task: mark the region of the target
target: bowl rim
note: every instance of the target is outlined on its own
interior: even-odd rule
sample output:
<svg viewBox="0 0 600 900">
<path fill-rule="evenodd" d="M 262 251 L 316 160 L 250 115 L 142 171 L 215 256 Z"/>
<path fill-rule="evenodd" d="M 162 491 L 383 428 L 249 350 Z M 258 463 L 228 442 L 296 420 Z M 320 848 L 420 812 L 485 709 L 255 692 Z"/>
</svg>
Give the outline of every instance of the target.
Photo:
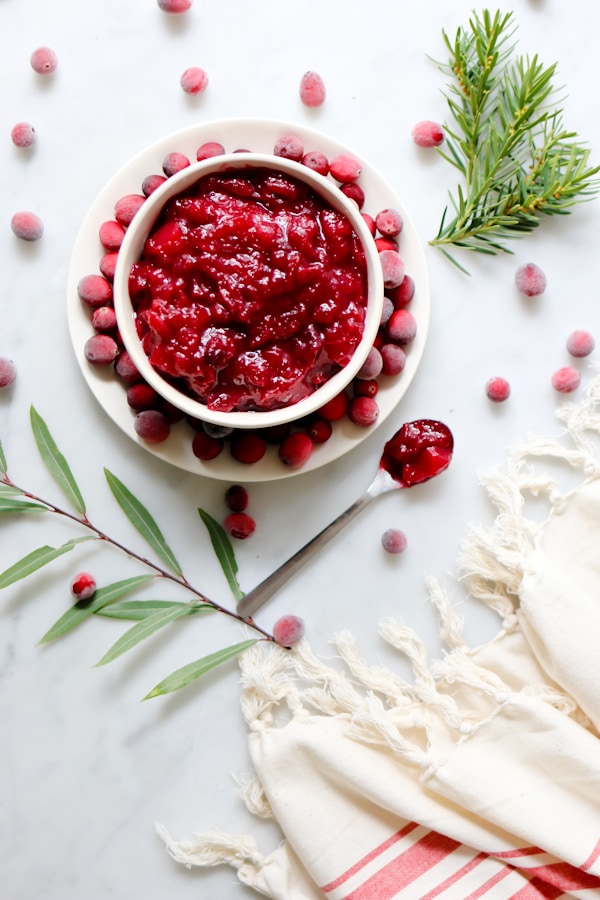
<svg viewBox="0 0 600 900">
<path fill-rule="evenodd" d="M 258 429 L 294 422 L 314 413 L 348 386 L 363 365 L 374 342 L 380 325 L 384 295 L 383 274 L 372 234 L 357 204 L 343 193 L 336 181 L 313 170 L 299 162 L 270 153 L 238 151 L 219 155 L 193 163 L 171 176 L 146 198 L 127 228 L 118 254 L 113 283 L 113 301 L 120 335 L 124 346 L 143 379 L 165 400 L 191 418 L 226 428 Z M 292 404 L 272 410 L 222 411 L 214 410 L 168 383 L 150 363 L 139 340 L 135 326 L 135 315 L 128 292 L 129 269 L 140 254 L 145 240 L 155 223 L 166 201 L 186 189 L 204 176 L 216 172 L 245 168 L 270 168 L 290 174 L 309 184 L 330 204 L 349 219 L 363 246 L 367 268 L 367 298 L 365 324 L 360 342 L 348 364 L 311 394 Z"/>
</svg>

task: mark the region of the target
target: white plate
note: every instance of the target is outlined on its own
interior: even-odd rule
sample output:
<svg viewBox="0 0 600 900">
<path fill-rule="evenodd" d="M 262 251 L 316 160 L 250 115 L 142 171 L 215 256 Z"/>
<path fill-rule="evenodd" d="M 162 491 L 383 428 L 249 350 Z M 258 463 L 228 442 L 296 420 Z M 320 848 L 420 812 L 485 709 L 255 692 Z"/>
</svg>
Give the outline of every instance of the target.
<svg viewBox="0 0 600 900">
<path fill-rule="evenodd" d="M 134 414 L 127 404 L 124 386 L 110 367 L 91 366 L 84 357 L 84 343 L 93 332 L 89 313 L 78 297 L 77 284 L 84 275 L 97 272 L 102 252 L 98 236 L 99 225 L 114 217 L 114 203 L 127 193 L 140 193 L 142 180 L 149 174 L 162 174 L 162 161 L 168 152 L 180 151 L 194 161 L 197 148 L 206 141 L 219 141 L 228 152 L 240 149 L 270 153 L 279 137 L 292 133 L 301 138 L 306 150 L 319 150 L 329 158 L 343 152 L 356 153 L 326 135 L 293 123 L 262 119 L 229 119 L 204 123 L 167 136 L 137 155 L 111 179 L 94 202 L 81 227 L 74 246 L 68 278 L 68 322 L 75 353 L 85 379 L 99 403 L 116 424 L 133 440 L 152 454 L 186 471 L 228 481 L 264 481 L 285 478 L 318 468 L 340 457 L 362 442 L 392 412 L 410 385 L 421 359 L 429 324 L 430 302 L 428 273 L 423 248 L 409 214 L 400 199 L 386 181 L 364 159 L 360 183 L 366 195 L 364 211 L 374 215 L 380 210 L 391 207 L 400 211 L 405 222 L 399 242 L 407 273 L 415 280 L 416 290 L 410 308 L 417 320 L 417 335 L 407 350 L 407 363 L 399 377 L 382 379 L 377 397 L 380 412 L 377 423 L 369 428 L 361 428 L 345 420 L 335 423 L 332 437 L 325 443 L 316 447 L 309 461 L 300 469 L 289 469 L 277 458 L 277 448 L 269 446 L 265 457 L 257 463 L 248 465 L 234 461 L 226 447 L 216 459 L 204 462 L 194 457 L 191 447 L 193 431 L 184 421 L 176 424 L 165 442 L 153 445 L 142 442 L 133 430 Z"/>
</svg>

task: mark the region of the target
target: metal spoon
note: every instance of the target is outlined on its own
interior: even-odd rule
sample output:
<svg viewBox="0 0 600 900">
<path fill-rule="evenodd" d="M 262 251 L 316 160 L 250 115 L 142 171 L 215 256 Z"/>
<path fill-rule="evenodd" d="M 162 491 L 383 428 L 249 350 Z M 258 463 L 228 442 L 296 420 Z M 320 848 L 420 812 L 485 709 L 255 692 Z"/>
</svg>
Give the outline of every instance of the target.
<svg viewBox="0 0 600 900">
<path fill-rule="evenodd" d="M 454 442 L 452 434 L 446 425 L 434 420 L 425 419 L 406 423 L 386 442 L 375 478 L 365 492 L 350 506 L 276 570 L 242 598 L 237 605 L 237 613 L 248 620 L 284 584 L 349 522 L 375 498 L 390 491 L 408 488 L 429 480 L 447 468 L 451 460 Z"/>
</svg>

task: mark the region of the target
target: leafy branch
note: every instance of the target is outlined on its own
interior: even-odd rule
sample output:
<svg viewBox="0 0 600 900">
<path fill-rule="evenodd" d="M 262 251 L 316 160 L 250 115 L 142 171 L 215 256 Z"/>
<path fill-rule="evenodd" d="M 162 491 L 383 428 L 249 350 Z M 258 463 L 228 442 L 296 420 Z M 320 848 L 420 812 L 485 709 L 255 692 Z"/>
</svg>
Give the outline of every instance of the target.
<svg viewBox="0 0 600 900">
<path fill-rule="evenodd" d="M 141 563 L 149 572 L 103 586 L 96 591 L 91 599 L 74 603 L 43 636 L 39 643 L 46 643 L 64 635 L 94 615 L 136 622 L 107 651 L 96 665 L 104 665 L 114 660 L 169 624 L 183 617 L 219 612 L 254 630 L 258 635 L 221 649 L 179 668 L 161 681 L 146 695 L 146 699 L 179 690 L 217 666 L 233 658 L 260 640 L 274 641 L 274 637 L 252 621 L 244 619 L 235 612 L 209 598 L 190 583 L 151 513 L 111 471 L 103 469 L 108 485 L 120 508 L 160 561 L 155 561 L 127 547 L 94 525 L 88 517 L 85 502 L 68 463 L 53 439 L 45 422 L 32 406 L 30 413 L 32 432 L 42 460 L 70 503 L 72 512 L 16 485 L 9 476 L 5 453 L 0 442 L 0 513 L 51 513 L 67 519 L 83 528 L 88 533 L 68 540 L 57 547 L 45 545 L 30 552 L 0 574 L 0 590 L 31 575 L 73 549 L 82 542 L 100 540 Z M 206 527 L 213 547 L 235 599 L 239 600 L 244 595 L 237 580 L 237 565 L 231 541 L 221 525 L 206 510 L 198 509 L 199 514 Z M 186 602 L 152 599 L 126 600 L 132 592 L 150 584 L 158 578 L 184 589 L 191 597 Z"/>
<path fill-rule="evenodd" d="M 461 268 L 446 248 L 457 247 L 493 255 L 499 252 L 512 252 L 505 243 L 530 232 L 539 225 L 541 216 L 566 215 L 576 203 L 590 198 L 600 190 L 600 181 L 595 177 L 600 169 L 589 165 L 590 150 L 575 142 L 578 135 L 563 128 L 561 108 L 553 108 L 555 64 L 545 68 L 537 57 L 515 56 L 513 14 L 484 11 L 480 16 L 474 13 L 467 28 L 459 28 L 453 40 L 443 31 L 443 39 L 450 56 L 447 64 L 438 63 L 439 67 L 450 79 L 445 95 L 452 120 L 445 128 L 447 140 L 437 151 L 461 174 L 462 179 L 444 212 L 438 232 L 430 244 L 439 247 L 451 261 Z"/>
</svg>

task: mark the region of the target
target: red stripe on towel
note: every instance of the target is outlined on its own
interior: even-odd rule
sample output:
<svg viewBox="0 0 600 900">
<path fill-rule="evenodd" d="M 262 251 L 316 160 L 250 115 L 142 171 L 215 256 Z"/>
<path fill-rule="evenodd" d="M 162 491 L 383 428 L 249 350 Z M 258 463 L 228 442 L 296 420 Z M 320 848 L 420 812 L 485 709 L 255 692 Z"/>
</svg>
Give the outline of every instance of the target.
<svg viewBox="0 0 600 900">
<path fill-rule="evenodd" d="M 461 879 L 480 864 L 489 858 L 489 854 L 481 852 L 447 878 L 437 886 L 421 897 L 420 900 L 433 900 Z"/>
<path fill-rule="evenodd" d="M 581 866 L 581 869 L 586 870 L 590 868 L 596 861 L 600 855 L 600 840 L 599 840 L 589 857 L 586 860 Z"/>
<path fill-rule="evenodd" d="M 336 879 L 321 888 L 324 893 L 328 893 L 340 886 L 381 854 L 419 826 L 417 822 L 410 822 L 384 842 L 365 856 Z"/>
</svg>

